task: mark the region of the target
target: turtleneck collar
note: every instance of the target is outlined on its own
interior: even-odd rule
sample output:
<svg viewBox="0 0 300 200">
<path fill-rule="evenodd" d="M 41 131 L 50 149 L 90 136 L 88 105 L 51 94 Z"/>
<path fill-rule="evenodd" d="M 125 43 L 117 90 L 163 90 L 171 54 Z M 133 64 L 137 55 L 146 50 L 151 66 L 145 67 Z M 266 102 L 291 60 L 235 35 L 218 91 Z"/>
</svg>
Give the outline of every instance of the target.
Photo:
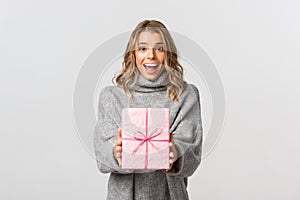
<svg viewBox="0 0 300 200">
<path fill-rule="evenodd" d="M 135 91 L 142 92 L 150 92 L 161 91 L 166 90 L 167 87 L 169 82 L 167 77 L 167 73 L 165 69 L 160 76 L 155 80 L 152 81 L 148 80 L 145 78 L 140 74 L 137 82 L 131 89 Z"/>
</svg>

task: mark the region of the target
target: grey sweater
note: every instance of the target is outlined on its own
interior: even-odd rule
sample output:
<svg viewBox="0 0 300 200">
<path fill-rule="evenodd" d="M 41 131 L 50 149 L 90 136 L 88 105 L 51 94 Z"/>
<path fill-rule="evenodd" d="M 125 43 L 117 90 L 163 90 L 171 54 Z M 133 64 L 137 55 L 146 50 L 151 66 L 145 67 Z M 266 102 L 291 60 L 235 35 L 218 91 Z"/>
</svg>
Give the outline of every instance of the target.
<svg viewBox="0 0 300 200">
<path fill-rule="evenodd" d="M 167 84 L 166 71 L 155 81 L 150 81 L 140 76 L 138 82 L 132 90 L 133 100 L 129 101 L 123 89 L 116 86 L 108 86 L 103 89 L 100 94 L 98 112 L 98 121 L 95 130 L 94 143 L 98 167 L 102 173 L 110 173 L 108 184 L 107 200 L 130 200 L 134 199 L 149 200 L 165 199 L 180 200 L 188 199 L 187 188 L 187 177 L 191 176 L 199 165 L 201 160 L 202 134 L 202 128 L 200 104 L 199 94 L 197 88 L 191 84 L 187 84 L 178 102 L 170 100 L 165 93 Z M 170 108 L 170 129 L 174 138 L 174 142 L 179 154 L 179 158 L 174 164 L 171 170 L 167 172 L 160 170 L 125 170 L 118 166 L 117 162 L 113 156 L 113 147 L 116 142 L 117 131 L 121 126 L 121 114 L 122 108 L 127 108 L 129 107 Z"/>
</svg>

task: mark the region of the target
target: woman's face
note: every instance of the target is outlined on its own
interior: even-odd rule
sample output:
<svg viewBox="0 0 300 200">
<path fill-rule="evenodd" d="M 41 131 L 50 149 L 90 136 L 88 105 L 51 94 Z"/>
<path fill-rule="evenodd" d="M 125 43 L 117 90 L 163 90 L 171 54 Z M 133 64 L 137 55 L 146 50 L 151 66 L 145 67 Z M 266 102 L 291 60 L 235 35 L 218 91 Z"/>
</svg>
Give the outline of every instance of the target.
<svg viewBox="0 0 300 200">
<path fill-rule="evenodd" d="M 154 32 L 144 31 L 139 34 L 137 42 L 137 50 L 135 50 L 136 65 L 139 71 L 143 77 L 147 79 L 152 81 L 155 80 L 160 76 L 164 69 L 164 61 L 165 57 L 164 46 L 162 38 L 159 34 Z"/>
</svg>

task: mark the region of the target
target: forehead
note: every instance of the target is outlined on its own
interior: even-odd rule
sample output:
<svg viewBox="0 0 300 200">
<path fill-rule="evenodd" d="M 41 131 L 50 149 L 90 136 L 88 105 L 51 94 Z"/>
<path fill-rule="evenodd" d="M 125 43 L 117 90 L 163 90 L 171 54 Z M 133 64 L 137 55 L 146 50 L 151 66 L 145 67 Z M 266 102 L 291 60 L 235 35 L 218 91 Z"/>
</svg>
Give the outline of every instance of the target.
<svg viewBox="0 0 300 200">
<path fill-rule="evenodd" d="M 147 31 L 144 31 L 140 33 L 138 37 L 138 41 L 137 39 L 138 44 L 142 43 L 146 44 L 150 44 L 163 43 L 163 41 L 161 35 L 159 33 Z"/>
</svg>

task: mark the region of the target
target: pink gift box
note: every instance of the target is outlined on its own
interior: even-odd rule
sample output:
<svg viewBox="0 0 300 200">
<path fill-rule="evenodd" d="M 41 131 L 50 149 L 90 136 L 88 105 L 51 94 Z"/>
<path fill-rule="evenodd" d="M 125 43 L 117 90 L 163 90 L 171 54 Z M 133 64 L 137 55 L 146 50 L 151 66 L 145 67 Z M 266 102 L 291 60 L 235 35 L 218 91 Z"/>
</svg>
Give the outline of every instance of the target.
<svg viewBox="0 0 300 200">
<path fill-rule="evenodd" d="M 169 128 L 170 126 L 169 109 L 163 108 L 126 108 L 122 110 L 122 169 L 169 169 L 169 142 L 170 132 Z"/>
</svg>

